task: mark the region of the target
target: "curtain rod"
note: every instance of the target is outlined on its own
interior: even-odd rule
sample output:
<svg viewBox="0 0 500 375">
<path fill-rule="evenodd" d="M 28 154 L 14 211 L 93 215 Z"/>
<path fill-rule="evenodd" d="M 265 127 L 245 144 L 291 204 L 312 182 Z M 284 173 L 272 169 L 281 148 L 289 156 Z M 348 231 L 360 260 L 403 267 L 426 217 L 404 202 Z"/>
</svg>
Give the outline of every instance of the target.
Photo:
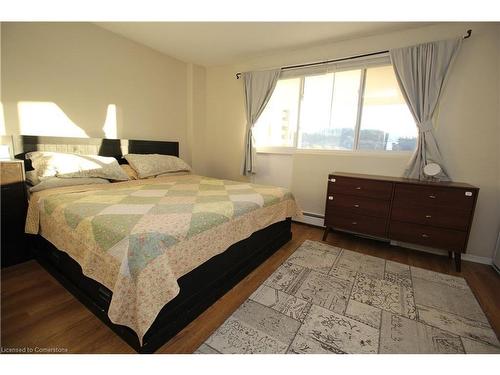
<svg viewBox="0 0 500 375">
<path fill-rule="evenodd" d="M 365 54 L 336 59 L 323 61 L 319 62 L 310 63 L 295 65 L 282 67 L 281 70 L 286 70 L 303 67 L 320 65 L 330 63 L 343 61 L 352 59 L 357 58 L 367 57 L 381 54 L 388 53 L 389 49 L 384 51 L 381 51 Z M 469 38 L 471 36 L 472 30 L 468 29 L 465 36 L 462 36 L 464 40 Z M 236 75 L 236 79 L 240 78 L 242 74 L 240 71 Z"/>
</svg>

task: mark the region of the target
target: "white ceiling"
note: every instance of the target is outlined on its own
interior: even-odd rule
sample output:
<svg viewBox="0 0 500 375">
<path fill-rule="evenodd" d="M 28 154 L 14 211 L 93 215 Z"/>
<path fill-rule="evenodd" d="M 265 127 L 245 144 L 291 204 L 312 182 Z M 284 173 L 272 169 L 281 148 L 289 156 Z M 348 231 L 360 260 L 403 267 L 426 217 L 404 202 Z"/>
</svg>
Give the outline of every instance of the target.
<svg viewBox="0 0 500 375">
<path fill-rule="evenodd" d="M 276 52 L 287 49 L 322 43 L 338 41 L 429 25 L 429 23 L 407 22 L 98 22 L 97 25 L 180 60 L 206 66 L 222 65 L 240 63 L 255 56 Z"/>
</svg>

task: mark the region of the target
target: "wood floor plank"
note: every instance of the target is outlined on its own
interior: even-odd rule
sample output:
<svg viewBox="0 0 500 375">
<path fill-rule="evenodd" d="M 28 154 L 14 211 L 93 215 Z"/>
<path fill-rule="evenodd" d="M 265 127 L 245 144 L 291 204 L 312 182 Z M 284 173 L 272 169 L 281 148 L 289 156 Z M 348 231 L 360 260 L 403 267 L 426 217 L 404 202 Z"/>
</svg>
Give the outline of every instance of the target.
<svg viewBox="0 0 500 375">
<path fill-rule="evenodd" d="M 1 281 L 1 341 L 3 347 L 22 347 L 27 346 L 67 348 L 69 353 L 133 353 L 132 349 L 80 303 L 54 279 L 36 261 L 32 261 L 2 270 Z M 474 293 L 496 333 L 500 338 L 500 277 L 491 266 L 463 261 L 461 274 L 455 271 L 452 262 L 448 257 L 405 249 L 382 242 L 333 231 L 328 237 L 327 243 L 336 246 L 402 263 L 435 271 L 464 277 Z M 323 230 L 312 226 L 292 223 L 293 238 L 264 263 L 250 274 L 177 335 L 159 349 L 157 353 L 191 353 L 202 343 L 256 290 L 305 239 L 321 241 Z"/>
</svg>

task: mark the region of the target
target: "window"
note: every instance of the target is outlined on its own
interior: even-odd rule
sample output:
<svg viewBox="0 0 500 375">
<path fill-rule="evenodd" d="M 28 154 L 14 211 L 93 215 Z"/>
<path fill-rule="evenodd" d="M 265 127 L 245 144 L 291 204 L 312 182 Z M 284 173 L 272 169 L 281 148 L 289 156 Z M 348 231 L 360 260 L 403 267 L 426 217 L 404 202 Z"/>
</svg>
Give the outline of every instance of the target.
<svg viewBox="0 0 500 375">
<path fill-rule="evenodd" d="M 417 138 L 417 127 L 401 93 L 391 65 L 383 65 L 310 75 L 305 74 L 294 78 L 280 79 L 266 108 L 253 129 L 257 147 L 291 147 L 300 149 L 347 150 L 411 151 L 415 149 Z"/>
<path fill-rule="evenodd" d="M 259 118 L 253 130 L 254 137 L 259 147 L 267 147 L 271 146 L 278 147 L 293 147 L 295 136 L 298 116 L 299 98 L 298 94 L 300 89 L 301 81 L 298 77 L 293 79 L 287 79 L 278 81 L 275 89 L 264 111 Z"/>
<path fill-rule="evenodd" d="M 365 150 L 410 151 L 415 149 L 417 137 L 417 129 L 412 116 L 405 102 L 398 85 L 392 66 L 383 66 L 367 69 L 366 72 L 360 128 L 358 148 Z"/>
<path fill-rule="evenodd" d="M 355 127 L 356 127 L 359 91 L 361 76 L 361 69 L 343 72 L 304 77 L 304 88 L 301 105 L 298 147 L 308 149 L 320 149 L 349 150 L 353 148 Z"/>
</svg>

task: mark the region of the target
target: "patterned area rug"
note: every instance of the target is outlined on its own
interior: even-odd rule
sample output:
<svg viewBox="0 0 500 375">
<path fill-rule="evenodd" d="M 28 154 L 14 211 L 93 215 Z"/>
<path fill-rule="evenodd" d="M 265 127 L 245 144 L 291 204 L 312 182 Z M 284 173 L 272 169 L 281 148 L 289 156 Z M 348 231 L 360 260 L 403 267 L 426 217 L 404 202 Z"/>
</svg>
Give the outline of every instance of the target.
<svg viewBox="0 0 500 375">
<path fill-rule="evenodd" d="M 307 240 L 197 349 L 195 353 L 471 353 L 500 353 L 500 344 L 465 279 L 422 269 Z"/>
</svg>

